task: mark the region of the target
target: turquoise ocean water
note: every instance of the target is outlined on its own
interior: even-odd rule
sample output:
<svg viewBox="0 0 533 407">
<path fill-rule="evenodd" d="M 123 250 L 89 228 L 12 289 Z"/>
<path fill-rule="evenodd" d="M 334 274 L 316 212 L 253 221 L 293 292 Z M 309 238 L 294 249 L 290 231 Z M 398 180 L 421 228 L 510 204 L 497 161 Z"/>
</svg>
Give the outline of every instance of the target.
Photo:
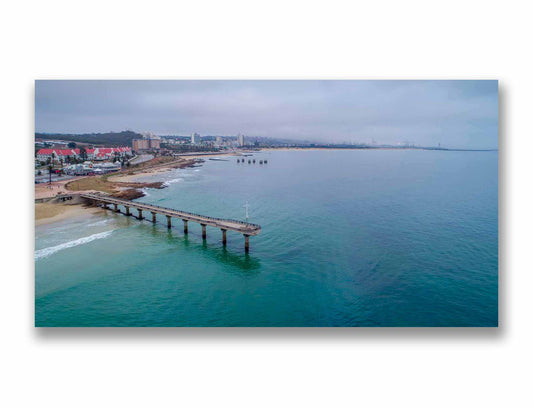
<svg viewBox="0 0 533 407">
<path fill-rule="evenodd" d="M 173 220 L 174 227 L 169 231 L 162 216 L 154 226 L 148 219 L 142 222 L 110 211 L 35 228 L 35 326 L 498 326 L 498 152 L 467 152 L 400 150 L 265 151 L 246 158 L 268 159 L 268 165 L 237 164 L 235 156 L 226 161 L 207 161 L 200 167 L 173 171 L 146 178 L 166 181 L 168 188 L 148 191 L 141 201 L 209 215 L 244 220 L 246 200 L 250 206 L 250 221 L 262 225 L 262 234 L 250 238 L 251 252 L 245 255 L 243 236 L 228 231 L 228 246 L 222 247 L 220 230 L 207 227 L 207 241 L 202 241 L 200 225 L 189 223 L 189 235 L 184 237 L 182 221 Z"/>
</svg>

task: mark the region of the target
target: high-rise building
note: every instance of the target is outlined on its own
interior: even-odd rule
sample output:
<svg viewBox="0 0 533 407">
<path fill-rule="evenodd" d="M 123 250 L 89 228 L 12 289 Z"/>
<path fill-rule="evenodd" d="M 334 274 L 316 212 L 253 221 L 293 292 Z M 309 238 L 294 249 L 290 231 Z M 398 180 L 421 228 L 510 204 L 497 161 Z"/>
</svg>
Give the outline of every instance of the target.
<svg viewBox="0 0 533 407">
<path fill-rule="evenodd" d="M 160 139 L 151 138 L 149 141 L 150 143 L 150 148 L 153 149 L 157 150 L 160 149 Z"/>
<path fill-rule="evenodd" d="M 134 151 L 138 151 L 147 150 L 150 148 L 150 140 L 148 139 L 133 139 L 132 142 L 132 147 Z"/>
<path fill-rule="evenodd" d="M 199 134 L 195 133 L 194 132 L 191 136 L 191 144 L 195 144 L 200 142 L 200 138 Z"/>
<path fill-rule="evenodd" d="M 222 137 L 220 136 L 216 136 L 215 142 L 217 145 L 221 145 L 222 143 Z"/>
<path fill-rule="evenodd" d="M 244 135 L 240 134 L 237 136 L 238 144 L 241 147 L 245 146 L 244 145 Z"/>
</svg>

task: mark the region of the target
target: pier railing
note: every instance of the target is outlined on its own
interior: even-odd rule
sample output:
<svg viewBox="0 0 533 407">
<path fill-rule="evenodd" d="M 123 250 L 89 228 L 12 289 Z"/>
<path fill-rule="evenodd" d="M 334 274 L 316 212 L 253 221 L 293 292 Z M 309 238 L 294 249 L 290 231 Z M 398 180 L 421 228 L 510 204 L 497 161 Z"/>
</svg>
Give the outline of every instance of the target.
<svg viewBox="0 0 533 407">
<path fill-rule="evenodd" d="M 257 224 L 252 223 L 233 219 L 213 217 L 185 211 L 172 208 L 163 207 L 158 205 L 153 204 L 139 203 L 137 204 L 159 208 L 165 210 L 169 210 L 178 212 L 184 214 L 208 219 L 212 220 L 228 222 L 237 223 L 244 225 L 261 228 L 261 226 Z M 131 201 L 124 200 L 115 198 L 113 198 L 121 201 L 128 202 L 129 205 L 131 205 Z"/>
<path fill-rule="evenodd" d="M 200 223 L 202 227 L 202 236 L 206 240 L 206 226 L 211 226 L 221 229 L 223 236 L 223 244 L 226 245 L 226 231 L 231 230 L 243 234 L 245 238 L 245 250 L 248 251 L 249 245 L 249 236 L 254 236 L 260 233 L 262 227 L 257 224 L 231 219 L 208 216 L 152 204 L 142 203 L 108 196 L 96 193 L 83 193 L 79 195 L 86 199 L 91 200 L 97 204 L 102 203 L 106 209 L 108 204 L 114 204 L 116 212 L 119 205 L 126 207 L 126 215 L 130 216 L 130 208 L 134 208 L 139 211 L 139 215 L 138 219 L 144 219 L 141 211 L 148 211 L 152 213 L 152 222 L 156 223 L 156 214 L 165 215 L 167 218 L 167 226 L 171 229 L 171 218 L 177 218 L 183 220 L 184 224 L 184 233 L 188 234 L 188 229 L 187 222 L 190 221 Z"/>
</svg>

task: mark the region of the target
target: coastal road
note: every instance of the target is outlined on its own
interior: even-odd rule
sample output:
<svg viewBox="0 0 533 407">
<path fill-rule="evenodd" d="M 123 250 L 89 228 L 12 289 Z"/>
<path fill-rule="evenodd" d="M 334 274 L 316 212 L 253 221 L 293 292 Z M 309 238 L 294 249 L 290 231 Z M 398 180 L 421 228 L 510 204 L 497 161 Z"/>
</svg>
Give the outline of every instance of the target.
<svg viewBox="0 0 533 407">
<path fill-rule="evenodd" d="M 131 165 L 136 165 L 150 160 L 154 158 L 154 156 L 150 154 L 142 154 L 130 161 Z"/>
</svg>

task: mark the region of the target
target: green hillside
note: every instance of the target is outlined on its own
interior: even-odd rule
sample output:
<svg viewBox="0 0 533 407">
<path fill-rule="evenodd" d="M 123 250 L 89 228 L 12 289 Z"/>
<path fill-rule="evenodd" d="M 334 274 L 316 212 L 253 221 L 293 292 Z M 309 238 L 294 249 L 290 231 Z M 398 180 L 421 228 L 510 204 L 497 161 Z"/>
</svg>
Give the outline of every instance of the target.
<svg viewBox="0 0 533 407">
<path fill-rule="evenodd" d="M 112 132 L 106 133 L 76 134 L 64 134 L 42 133 L 35 133 L 35 138 L 49 139 L 78 142 L 92 144 L 111 146 L 131 146 L 133 139 L 142 138 L 141 134 L 131 131 L 124 131 L 117 133 Z"/>
</svg>

